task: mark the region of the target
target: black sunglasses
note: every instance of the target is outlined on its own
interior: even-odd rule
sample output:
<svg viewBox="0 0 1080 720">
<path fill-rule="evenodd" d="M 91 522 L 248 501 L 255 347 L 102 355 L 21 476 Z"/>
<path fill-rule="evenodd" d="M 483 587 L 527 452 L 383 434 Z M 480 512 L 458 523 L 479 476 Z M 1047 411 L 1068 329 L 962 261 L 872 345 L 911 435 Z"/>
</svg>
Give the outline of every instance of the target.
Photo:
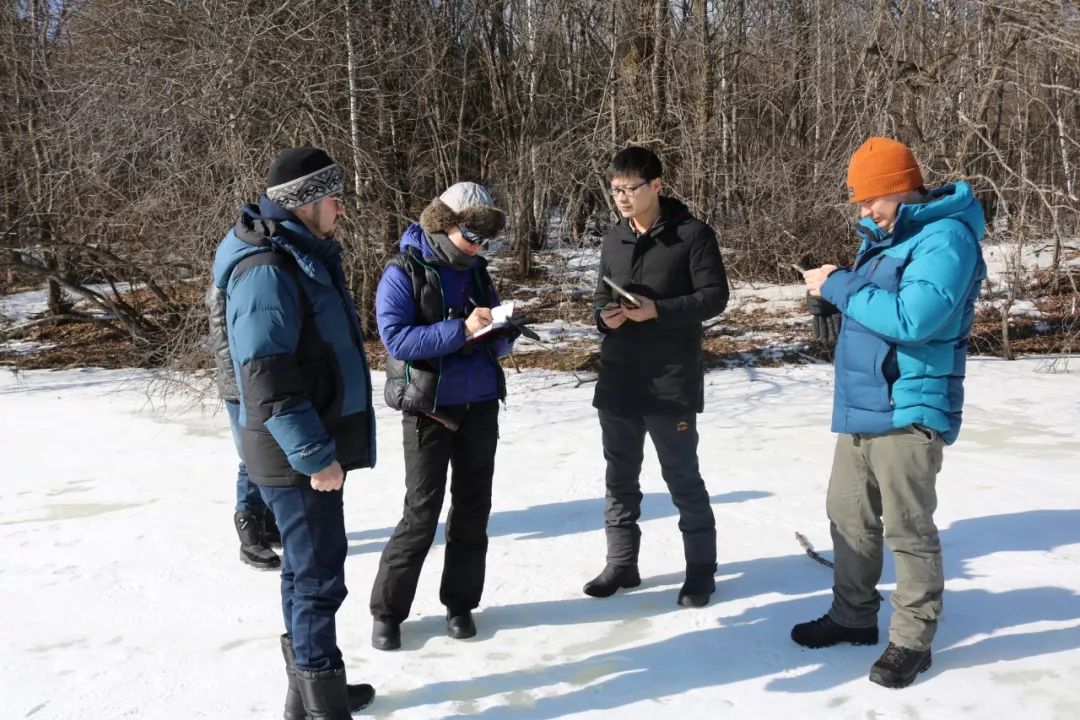
<svg viewBox="0 0 1080 720">
<path fill-rule="evenodd" d="M 485 246 L 489 242 L 489 238 L 484 237 L 474 232 L 463 226 L 459 226 L 459 229 L 464 239 L 468 242 L 475 245 Z"/>
</svg>

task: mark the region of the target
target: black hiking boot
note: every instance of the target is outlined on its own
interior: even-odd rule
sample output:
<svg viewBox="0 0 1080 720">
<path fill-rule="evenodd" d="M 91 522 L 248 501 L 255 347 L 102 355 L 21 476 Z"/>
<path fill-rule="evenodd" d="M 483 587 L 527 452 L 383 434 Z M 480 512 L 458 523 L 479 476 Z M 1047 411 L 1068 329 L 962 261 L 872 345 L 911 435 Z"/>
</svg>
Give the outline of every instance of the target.
<svg viewBox="0 0 1080 720">
<path fill-rule="evenodd" d="M 237 512 L 234 516 L 234 523 L 240 542 L 240 559 L 247 564 L 257 569 L 264 570 L 276 569 L 280 567 L 280 558 L 272 549 L 265 544 L 262 535 L 262 520 L 258 514 L 249 512 Z"/>
<path fill-rule="evenodd" d="M 447 630 L 448 636 L 454 639 L 466 639 L 474 637 L 477 632 L 475 624 L 470 611 L 464 611 L 462 612 L 448 612 L 447 619 Z"/>
<path fill-rule="evenodd" d="M 373 618 L 372 641 L 372 646 L 376 649 L 386 651 L 396 650 L 400 648 L 401 644 L 401 639 L 400 624 L 391 620 L 384 620 L 377 618 Z"/>
<path fill-rule="evenodd" d="M 716 589 L 715 579 L 716 563 L 708 563 L 704 564 L 687 564 L 685 583 L 678 593 L 677 603 L 684 607 L 703 607 L 707 605 L 711 595 Z"/>
<path fill-rule="evenodd" d="M 890 642 L 886 649 L 879 659 L 872 665 L 869 676 L 870 681 L 888 688 L 897 689 L 909 686 L 915 679 L 917 675 L 929 669 L 932 663 L 931 650 L 928 648 L 922 651 L 902 647 Z"/>
<path fill-rule="evenodd" d="M 641 582 L 637 567 L 633 566 L 623 567 L 607 565 L 598 576 L 584 585 L 583 592 L 587 595 L 599 598 L 608 597 L 614 594 L 619 588 L 631 588 L 639 586 Z"/>
<path fill-rule="evenodd" d="M 850 643 L 854 645 L 873 645 L 878 643 L 878 627 L 854 628 L 843 626 L 836 623 L 826 614 L 819 619 L 795 625 L 791 632 L 791 637 L 797 644 L 810 648 L 818 648 L 829 647 L 844 642 Z"/>
</svg>

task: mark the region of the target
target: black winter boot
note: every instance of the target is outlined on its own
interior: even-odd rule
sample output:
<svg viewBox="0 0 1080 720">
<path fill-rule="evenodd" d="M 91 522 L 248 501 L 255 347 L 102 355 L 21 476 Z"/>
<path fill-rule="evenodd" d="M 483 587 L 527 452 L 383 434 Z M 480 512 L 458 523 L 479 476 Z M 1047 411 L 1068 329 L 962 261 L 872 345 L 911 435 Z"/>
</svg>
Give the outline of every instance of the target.
<svg viewBox="0 0 1080 720">
<path fill-rule="evenodd" d="M 641 582 L 638 570 L 636 566 L 623 567 L 606 565 L 603 571 L 595 578 L 584 585 L 583 592 L 587 595 L 599 598 L 608 597 L 614 594 L 619 588 L 631 588 L 639 586 Z"/>
<path fill-rule="evenodd" d="M 280 567 L 280 558 L 273 550 L 264 543 L 262 535 L 263 522 L 259 514 L 248 512 L 237 512 L 234 516 L 234 524 L 240 540 L 240 559 L 247 564 L 257 569 L 264 570 L 276 569 Z"/>
<path fill-rule="evenodd" d="M 387 651 L 396 650 L 400 648 L 401 644 L 401 639 L 400 624 L 391 620 L 385 620 L 374 617 L 372 632 L 372 645 L 375 649 Z"/>
<path fill-rule="evenodd" d="M 348 685 L 344 667 L 325 671 L 307 671 L 296 668 L 295 675 L 298 690 L 306 717 L 312 720 L 350 720 L 352 713 L 363 709 L 370 705 L 375 696 L 375 689 L 369 684 Z"/>
<path fill-rule="evenodd" d="M 291 638 L 287 635 L 281 635 L 281 642 L 282 651 L 286 664 L 288 683 L 288 689 L 285 702 L 284 720 L 307 720 L 307 715 L 297 686 L 296 675 L 295 657 Z M 348 704 L 351 711 L 356 711 L 364 708 L 371 704 L 375 695 L 373 687 L 367 684 L 347 685 Z"/>
<path fill-rule="evenodd" d="M 805 647 L 812 648 L 829 647 L 843 642 L 847 642 L 855 645 L 873 645 L 878 643 L 878 626 L 854 628 L 838 625 L 827 614 L 818 619 L 798 624 L 793 627 L 791 634 L 793 641 Z"/>
<path fill-rule="evenodd" d="M 906 687 L 914 681 L 917 675 L 930 668 L 932 661 L 931 650 L 920 651 L 902 647 L 890 642 L 883 654 L 872 666 L 869 676 L 870 681 L 889 688 L 897 689 Z"/>
<path fill-rule="evenodd" d="M 467 611 L 460 612 L 448 611 L 447 618 L 447 628 L 448 636 L 454 639 L 466 639 L 474 637 L 477 631 L 471 612 Z"/>
<path fill-rule="evenodd" d="M 287 634 L 283 634 L 280 639 L 282 653 L 285 660 L 288 685 L 283 716 L 285 720 L 306 720 L 306 715 L 302 699 L 297 688 L 295 661 L 292 640 Z"/>
<path fill-rule="evenodd" d="M 715 579 L 716 563 L 698 563 L 687 565 L 685 582 L 678 594 L 677 603 L 684 607 L 703 607 L 707 605 L 711 595 L 716 589 Z"/>
<path fill-rule="evenodd" d="M 280 532 L 276 524 L 275 517 L 268 506 L 262 513 L 262 539 L 264 544 L 268 546 L 281 548 L 282 544 Z"/>
</svg>

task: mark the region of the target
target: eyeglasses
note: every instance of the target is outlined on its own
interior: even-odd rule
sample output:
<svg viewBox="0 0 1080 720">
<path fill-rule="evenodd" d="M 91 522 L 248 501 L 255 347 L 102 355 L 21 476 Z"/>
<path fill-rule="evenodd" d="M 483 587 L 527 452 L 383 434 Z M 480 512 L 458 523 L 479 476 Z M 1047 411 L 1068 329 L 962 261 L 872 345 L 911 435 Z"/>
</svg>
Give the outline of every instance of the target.
<svg viewBox="0 0 1080 720">
<path fill-rule="evenodd" d="M 474 232 L 463 226 L 459 226 L 459 229 L 464 239 L 468 242 L 475 245 L 485 246 L 489 242 L 489 238 L 484 237 Z"/>
<path fill-rule="evenodd" d="M 630 196 L 637 190 L 650 182 L 649 180 L 645 180 L 635 185 L 619 187 L 612 186 L 610 189 L 610 194 L 615 198 L 622 196 Z"/>
</svg>

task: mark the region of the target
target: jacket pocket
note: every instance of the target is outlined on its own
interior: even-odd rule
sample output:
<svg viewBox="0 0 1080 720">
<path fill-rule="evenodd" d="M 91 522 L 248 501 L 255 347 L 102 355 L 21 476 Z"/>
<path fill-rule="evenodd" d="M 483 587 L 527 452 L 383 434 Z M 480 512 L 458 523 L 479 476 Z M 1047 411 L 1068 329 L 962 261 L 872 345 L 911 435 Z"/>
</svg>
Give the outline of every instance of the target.
<svg viewBox="0 0 1080 720">
<path fill-rule="evenodd" d="M 850 407 L 876 412 L 891 411 L 890 388 L 885 372 L 891 349 L 889 344 L 861 327 L 854 321 L 844 320 L 850 327 L 839 347 L 837 363 L 837 383 L 842 383 L 844 387 L 843 393 Z"/>
<path fill-rule="evenodd" d="M 916 423 L 909 426 L 912 431 L 927 442 L 931 442 L 935 439 L 940 437 L 940 433 L 933 429 L 918 423 Z"/>
<path fill-rule="evenodd" d="M 873 376 L 875 382 L 874 395 L 877 399 L 877 407 L 871 409 L 882 409 L 891 408 L 892 403 L 891 400 L 890 385 L 885 374 L 885 367 L 888 360 L 891 348 L 881 341 L 874 357 Z"/>
<path fill-rule="evenodd" d="M 899 377 L 899 371 L 897 359 L 897 350 L 895 346 L 889 345 L 880 366 L 881 377 L 885 387 L 887 399 L 890 407 L 895 407 L 895 403 L 892 392 L 893 386 L 896 381 Z"/>
<path fill-rule="evenodd" d="M 650 399 L 662 403 L 669 403 L 681 406 L 690 407 L 694 404 L 692 398 L 696 400 L 696 393 L 690 393 L 688 386 L 688 381 L 697 366 L 680 363 L 667 363 L 653 370 L 649 385 L 650 391 Z"/>
<path fill-rule="evenodd" d="M 289 463 L 287 457 L 269 431 L 262 429 L 242 428 L 240 432 L 240 453 L 250 476 L 258 484 L 288 484 L 297 475 Z"/>
</svg>

